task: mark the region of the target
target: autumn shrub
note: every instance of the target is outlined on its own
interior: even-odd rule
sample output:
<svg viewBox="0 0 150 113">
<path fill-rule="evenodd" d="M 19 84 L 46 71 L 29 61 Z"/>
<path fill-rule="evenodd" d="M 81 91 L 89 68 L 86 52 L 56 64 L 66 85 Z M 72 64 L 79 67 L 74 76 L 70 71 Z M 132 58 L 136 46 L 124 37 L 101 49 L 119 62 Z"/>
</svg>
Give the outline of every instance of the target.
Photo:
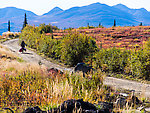
<svg viewBox="0 0 150 113">
<path fill-rule="evenodd" d="M 130 70 L 130 73 L 135 77 L 137 77 L 141 75 L 142 73 L 142 59 L 140 58 L 144 58 L 141 56 L 144 55 L 140 53 L 142 52 L 136 51 L 133 52 L 132 51 L 128 59 L 128 66 Z"/>
<path fill-rule="evenodd" d="M 96 43 L 93 38 L 84 34 L 80 34 L 76 32 L 77 33 L 71 33 L 63 38 L 61 41 L 60 46 L 61 46 L 61 50 L 60 55 L 61 53 L 61 59 L 63 62 L 72 66 L 78 64 L 76 63 L 82 62 L 84 58 L 97 50 L 97 48 Z"/>
<path fill-rule="evenodd" d="M 42 35 L 40 33 L 38 28 L 34 26 L 30 26 L 28 24 L 22 31 L 20 38 L 21 41 L 24 40 L 28 46 L 29 47 L 35 49 L 39 47 L 37 47 L 39 42 L 40 42 L 40 38 L 42 38 Z"/>
<path fill-rule="evenodd" d="M 132 50 L 122 50 L 114 48 L 106 49 L 101 49 L 95 54 L 93 62 L 93 66 L 98 69 L 99 68 L 103 71 L 108 72 L 115 73 L 117 72 L 125 74 L 127 76 L 133 76 L 131 77 L 140 79 L 149 80 L 150 78 L 150 55 L 148 46 L 147 46 L 143 49 L 137 50 L 136 49 Z M 146 44 L 148 45 L 148 43 Z"/>
<path fill-rule="evenodd" d="M 144 76 L 146 80 L 147 79 L 150 80 L 150 39 L 149 39 L 146 44 L 145 46 L 147 47 L 144 47 L 145 56 L 146 62 L 144 65 L 144 70 L 147 70 L 143 72 L 146 72 L 142 75 L 146 75 Z"/>
<path fill-rule="evenodd" d="M 125 67 L 127 64 L 127 60 L 129 53 L 129 51 L 123 51 L 119 49 L 113 48 L 109 48 L 111 49 L 101 49 L 96 53 L 94 57 L 95 57 L 95 61 L 93 62 L 93 66 L 96 68 L 100 68 L 104 71 L 117 72 L 123 72 Z"/>
<path fill-rule="evenodd" d="M 49 24 L 47 25 L 43 23 L 44 24 L 40 24 L 39 27 L 39 31 L 41 34 L 44 33 L 52 33 L 54 31 L 52 30 L 57 30 L 59 29 L 55 26 L 53 26 Z"/>
<path fill-rule="evenodd" d="M 55 59 L 59 59 L 60 58 L 60 54 L 58 52 L 60 47 L 59 46 L 60 41 L 56 39 L 53 39 L 49 37 L 44 37 L 40 40 L 40 44 L 38 45 L 38 49 L 37 49 L 40 53 L 44 53 L 44 55 Z"/>
<path fill-rule="evenodd" d="M 147 41 L 147 42 L 144 47 L 143 49 L 139 50 L 137 50 L 131 53 L 129 59 L 128 57 L 128 62 L 130 70 L 130 71 L 132 74 L 133 75 L 138 77 L 139 78 L 145 79 L 146 80 L 150 80 L 150 41 Z"/>
</svg>

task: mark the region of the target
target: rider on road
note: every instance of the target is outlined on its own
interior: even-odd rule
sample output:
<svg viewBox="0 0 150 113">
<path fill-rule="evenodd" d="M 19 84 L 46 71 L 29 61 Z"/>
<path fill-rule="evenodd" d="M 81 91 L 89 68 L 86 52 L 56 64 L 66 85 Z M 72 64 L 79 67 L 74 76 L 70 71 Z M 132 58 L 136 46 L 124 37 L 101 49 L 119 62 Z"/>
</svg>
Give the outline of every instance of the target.
<svg viewBox="0 0 150 113">
<path fill-rule="evenodd" d="M 27 45 L 23 40 L 21 43 L 22 50 L 25 50 L 26 51 L 25 45 L 26 47 Z"/>
</svg>

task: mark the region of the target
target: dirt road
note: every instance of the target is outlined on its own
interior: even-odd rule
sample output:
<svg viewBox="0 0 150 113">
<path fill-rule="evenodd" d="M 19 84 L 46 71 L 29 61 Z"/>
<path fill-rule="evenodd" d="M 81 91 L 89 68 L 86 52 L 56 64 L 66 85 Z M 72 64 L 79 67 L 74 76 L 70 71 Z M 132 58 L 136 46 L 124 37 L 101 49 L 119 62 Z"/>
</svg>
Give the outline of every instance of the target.
<svg viewBox="0 0 150 113">
<path fill-rule="evenodd" d="M 22 57 L 22 59 L 28 62 L 32 62 L 39 63 L 39 62 L 43 64 L 49 68 L 52 68 L 53 67 L 58 69 L 62 71 L 68 71 L 70 72 L 74 69 L 70 68 L 66 68 L 48 61 L 35 53 L 35 52 L 29 50 L 28 49 L 26 53 L 20 53 L 18 52 L 20 48 L 20 46 L 18 44 L 18 39 L 15 39 L 7 41 L 2 44 L 3 45 L 8 48 L 20 57 Z M 120 79 L 115 78 L 111 77 L 106 77 L 104 81 L 104 84 L 109 85 L 117 89 L 120 88 L 131 90 L 135 90 L 135 92 L 143 96 L 148 97 L 150 98 L 150 84 L 146 84 L 133 81 Z"/>
<path fill-rule="evenodd" d="M 16 54 L 17 54 L 17 56 L 21 57 L 24 61 L 38 63 L 40 63 L 48 67 L 49 68 L 56 68 L 62 71 L 71 71 L 74 69 L 70 68 L 66 68 L 59 65 L 58 65 L 46 60 L 47 59 L 43 58 L 35 53 L 35 52 L 28 50 L 26 52 L 22 53 L 19 52 L 20 47 L 21 48 L 18 43 L 18 39 L 15 39 L 7 41 L 2 44 L 3 45 L 8 48 L 13 52 Z"/>
</svg>

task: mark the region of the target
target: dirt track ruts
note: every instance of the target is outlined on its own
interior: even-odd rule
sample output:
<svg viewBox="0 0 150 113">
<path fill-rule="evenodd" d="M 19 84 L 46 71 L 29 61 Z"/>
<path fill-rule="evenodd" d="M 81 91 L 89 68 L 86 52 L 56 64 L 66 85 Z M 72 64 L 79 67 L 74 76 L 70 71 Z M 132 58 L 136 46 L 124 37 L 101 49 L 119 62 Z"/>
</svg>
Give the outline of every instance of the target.
<svg viewBox="0 0 150 113">
<path fill-rule="evenodd" d="M 62 71 L 72 71 L 72 68 L 66 68 L 57 64 L 53 63 L 49 61 L 48 61 L 35 53 L 35 52 L 28 50 L 26 51 L 28 52 L 23 53 L 19 53 L 20 46 L 18 44 L 18 39 L 12 39 L 14 40 L 9 40 L 3 43 L 2 45 L 3 45 L 8 48 L 13 52 L 16 54 L 24 60 L 28 62 L 33 62 L 37 63 L 41 62 L 41 63 L 49 68 L 53 68 L 53 67 L 58 69 Z M 120 88 L 131 90 L 135 90 L 136 93 L 141 94 L 143 95 L 141 96 L 149 97 L 150 99 L 150 84 L 146 84 L 133 81 L 129 80 L 120 79 L 112 77 L 106 77 L 104 81 L 104 84 L 112 86 L 117 89 Z"/>
</svg>

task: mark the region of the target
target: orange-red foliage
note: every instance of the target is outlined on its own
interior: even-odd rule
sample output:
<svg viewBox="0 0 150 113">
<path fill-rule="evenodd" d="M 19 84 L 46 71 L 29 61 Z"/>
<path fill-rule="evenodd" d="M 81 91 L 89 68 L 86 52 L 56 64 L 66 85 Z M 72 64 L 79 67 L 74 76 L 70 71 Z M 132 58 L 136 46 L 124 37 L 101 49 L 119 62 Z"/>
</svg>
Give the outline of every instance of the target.
<svg viewBox="0 0 150 113">
<path fill-rule="evenodd" d="M 144 42 L 147 41 L 150 36 L 150 26 L 136 26 L 134 27 L 119 27 L 103 28 L 85 29 L 76 29 L 76 31 L 80 33 L 84 33 L 88 35 L 94 37 L 92 38 L 96 39 L 96 42 L 99 47 L 102 46 L 104 48 L 114 47 L 121 48 L 131 49 L 137 47 L 137 45 L 139 45 L 138 48 L 141 47 L 143 47 Z M 53 35 L 56 36 L 60 36 L 60 37 L 68 34 L 69 31 L 65 30 L 66 31 L 60 30 L 56 30 L 58 31 L 54 31 Z M 45 34 L 48 35 L 52 35 L 50 34 Z"/>
</svg>

